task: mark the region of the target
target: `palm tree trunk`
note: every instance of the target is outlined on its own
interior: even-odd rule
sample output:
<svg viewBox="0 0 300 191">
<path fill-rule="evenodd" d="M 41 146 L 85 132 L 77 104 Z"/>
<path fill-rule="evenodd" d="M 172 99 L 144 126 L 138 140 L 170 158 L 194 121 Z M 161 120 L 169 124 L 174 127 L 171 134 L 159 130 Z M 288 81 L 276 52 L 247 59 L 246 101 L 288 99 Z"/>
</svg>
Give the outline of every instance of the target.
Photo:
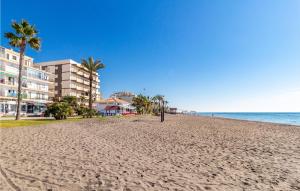
<svg viewBox="0 0 300 191">
<path fill-rule="evenodd" d="M 90 85 L 89 83 L 90 88 L 89 93 L 89 109 L 92 109 L 92 85 L 93 79 L 91 73 L 89 78 L 90 82 Z"/>
<path fill-rule="evenodd" d="M 17 108 L 16 120 L 20 120 L 21 105 L 22 95 L 22 70 L 23 62 L 24 58 L 25 46 L 24 46 L 20 48 L 20 52 L 19 65 L 19 69 L 18 84 L 17 101 L 17 106 L 16 110 Z"/>
<path fill-rule="evenodd" d="M 162 100 L 161 114 L 161 122 L 164 122 L 164 101 Z"/>
</svg>

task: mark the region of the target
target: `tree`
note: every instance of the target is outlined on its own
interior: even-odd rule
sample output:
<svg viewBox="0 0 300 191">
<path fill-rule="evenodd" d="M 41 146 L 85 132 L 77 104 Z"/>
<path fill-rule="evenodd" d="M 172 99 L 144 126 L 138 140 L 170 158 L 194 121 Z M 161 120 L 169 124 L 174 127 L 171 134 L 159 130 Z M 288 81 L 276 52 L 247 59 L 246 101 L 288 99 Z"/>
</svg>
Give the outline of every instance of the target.
<svg viewBox="0 0 300 191">
<path fill-rule="evenodd" d="M 11 46 L 19 49 L 20 56 L 19 61 L 19 66 L 18 83 L 17 104 L 17 109 L 16 120 L 20 119 L 21 104 L 22 94 L 22 68 L 24 60 L 25 51 L 28 44 L 32 49 L 37 50 L 39 50 L 41 46 L 41 40 L 37 36 L 38 33 L 34 25 L 29 24 L 27 20 L 23 20 L 19 23 L 13 21 L 11 26 L 14 31 L 15 32 L 6 32 L 4 36 L 8 39 Z"/>
<path fill-rule="evenodd" d="M 153 97 L 152 96 L 152 100 L 154 104 L 153 109 L 154 107 L 153 111 L 157 116 L 161 110 L 162 100 L 163 102 L 164 96 L 162 95 L 158 95 L 160 94 L 157 95 Z"/>
<path fill-rule="evenodd" d="M 54 102 L 53 104 L 49 105 L 46 111 L 45 110 L 45 115 L 48 116 L 53 115 L 56 120 L 68 119 L 67 118 L 67 117 L 72 115 L 73 113 L 74 112 L 72 107 L 66 102 Z"/>
<path fill-rule="evenodd" d="M 148 114 L 152 112 L 152 103 L 150 97 L 145 96 L 141 94 L 139 94 L 139 95 L 133 98 L 133 102 L 132 105 L 136 107 L 137 112 L 140 114 Z"/>
<path fill-rule="evenodd" d="M 93 74 L 99 70 L 104 68 L 106 66 L 99 60 L 94 61 L 93 57 L 89 57 L 88 60 L 82 59 L 82 64 L 89 72 L 89 104 L 89 108 L 91 111 L 92 107 L 93 100 L 92 93 L 92 88 L 93 78 Z"/>
<path fill-rule="evenodd" d="M 78 108 L 78 104 L 77 99 L 75 96 L 64 96 L 62 100 L 62 101 L 68 103 L 74 110 L 77 106 Z"/>
<path fill-rule="evenodd" d="M 79 99 L 80 99 L 80 105 L 83 106 L 85 105 L 86 100 L 85 96 L 81 95 Z"/>
</svg>

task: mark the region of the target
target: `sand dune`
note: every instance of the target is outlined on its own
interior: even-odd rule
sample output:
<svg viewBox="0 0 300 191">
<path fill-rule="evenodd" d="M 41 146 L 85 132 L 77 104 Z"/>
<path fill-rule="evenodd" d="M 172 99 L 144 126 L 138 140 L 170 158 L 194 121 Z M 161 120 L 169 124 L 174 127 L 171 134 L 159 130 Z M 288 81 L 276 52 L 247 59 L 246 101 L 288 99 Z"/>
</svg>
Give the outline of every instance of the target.
<svg viewBox="0 0 300 191">
<path fill-rule="evenodd" d="M 0 129 L 1 140 L 0 165 L 0 190 L 45 190 L 49 191 L 62 190 L 68 191 L 85 190 L 124 190 L 128 191 L 149 190 L 300 190 L 300 128 L 291 126 L 204 117 L 178 116 L 166 116 L 166 123 L 160 123 L 158 117 L 113 118 L 106 120 L 91 119 L 74 122 L 41 126 Z"/>
</svg>

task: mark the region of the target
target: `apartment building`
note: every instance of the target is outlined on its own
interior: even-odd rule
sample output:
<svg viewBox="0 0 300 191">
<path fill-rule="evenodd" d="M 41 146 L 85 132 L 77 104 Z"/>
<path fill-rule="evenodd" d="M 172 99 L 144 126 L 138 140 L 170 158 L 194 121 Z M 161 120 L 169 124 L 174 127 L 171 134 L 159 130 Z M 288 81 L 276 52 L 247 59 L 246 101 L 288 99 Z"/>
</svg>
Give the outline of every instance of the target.
<svg viewBox="0 0 300 191">
<path fill-rule="evenodd" d="M 33 63 L 33 58 L 26 56 L 25 55 L 22 73 L 22 92 L 21 115 L 40 115 L 46 108 L 47 103 L 51 102 L 51 97 L 53 97 L 53 93 L 49 88 L 53 82 L 51 82 L 51 74 L 43 70 L 40 66 Z M 19 53 L 7 48 L 0 46 L 0 115 L 15 115 L 17 103 L 16 104 L 17 96 L 18 81 L 19 67 Z"/>
<path fill-rule="evenodd" d="M 89 74 L 88 70 L 83 67 L 80 63 L 78 63 L 71 59 L 67 59 L 65 60 L 60 60 L 45 62 L 38 63 L 43 69 L 55 75 L 55 80 L 54 78 L 55 85 L 49 90 L 54 91 L 55 98 L 59 100 L 66 96 L 76 96 L 81 103 L 83 97 L 85 99 L 84 103 L 87 105 L 88 104 L 89 86 Z M 92 93 L 94 101 L 101 101 L 100 86 L 100 82 L 98 73 L 94 71 L 93 78 L 93 83 L 92 85 L 93 89 Z"/>
</svg>

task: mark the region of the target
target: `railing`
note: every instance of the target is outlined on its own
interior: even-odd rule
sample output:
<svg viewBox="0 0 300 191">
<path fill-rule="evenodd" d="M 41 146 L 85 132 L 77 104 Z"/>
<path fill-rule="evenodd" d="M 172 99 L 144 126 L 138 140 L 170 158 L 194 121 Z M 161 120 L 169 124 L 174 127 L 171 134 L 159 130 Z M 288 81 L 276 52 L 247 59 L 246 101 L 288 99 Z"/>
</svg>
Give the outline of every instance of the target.
<svg viewBox="0 0 300 191">
<path fill-rule="evenodd" d="M 79 71 L 77 70 L 76 70 L 72 68 L 71 67 L 71 72 L 76 73 Z"/>
<path fill-rule="evenodd" d="M 73 76 L 71 76 L 71 80 L 77 81 L 76 80 L 77 78 Z"/>
<path fill-rule="evenodd" d="M 17 97 L 17 93 L 6 93 L 6 95 L 4 96 L 9 97 Z"/>
<path fill-rule="evenodd" d="M 76 87 L 76 85 L 75 84 L 71 84 L 71 88 L 75 89 Z"/>
<path fill-rule="evenodd" d="M 84 82 L 83 79 L 77 78 L 77 80 L 76 81 L 80 83 L 83 83 Z"/>
<path fill-rule="evenodd" d="M 9 81 L 5 84 L 13 86 L 18 84 L 15 82 L 11 82 Z"/>
</svg>

